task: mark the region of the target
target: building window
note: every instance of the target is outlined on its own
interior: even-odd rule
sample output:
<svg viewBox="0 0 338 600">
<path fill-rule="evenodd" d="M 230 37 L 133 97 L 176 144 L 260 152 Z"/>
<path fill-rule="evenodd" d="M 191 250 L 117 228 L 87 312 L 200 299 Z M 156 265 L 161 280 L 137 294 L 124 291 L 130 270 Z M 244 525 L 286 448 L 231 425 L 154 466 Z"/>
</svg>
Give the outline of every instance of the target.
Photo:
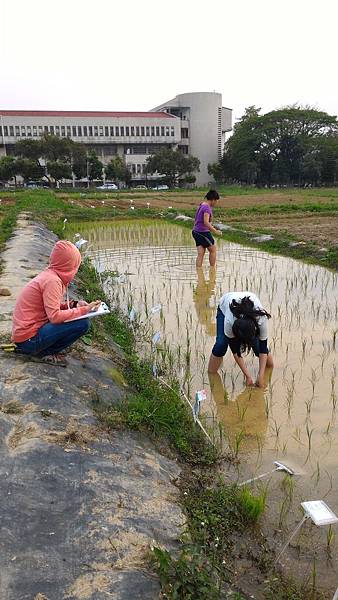
<svg viewBox="0 0 338 600">
<path fill-rule="evenodd" d="M 135 136 L 135 131 L 134 133 L 135 129 L 132 125 L 131 127 L 131 136 Z"/>
<path fill-rule="evenodd" d="M 27 136 L 31 136 L 30 137 L 32 136 L 31 126 L 27 126 Z"/>
<path fill-rule="evenodd" d="M 110 136 L 113 137 L 114 135 L 114 127 L 112 126 L 110 126 Z"/>
<path fill-rule="evenodd" d="M 46 133 L 50 132 L 49 131 L 49 128 L 46 124 L 44 127 L 45 134 Z"/>
<path fill-rule="evenodd" d="M 155 136 L 155 128 L 153 125 L 151 128 L 151 135 L 152 137 Z"/>
<path fill-rule="evenodd" d="M 141 127 L 141 136 L 144 136 L 145 134 L 145 128 L 143 127 Z"/>
<path fill-rule="evenodd" d="M 55 132 L 58 137 L 60 134 L 60 128 L 59 126 L 55 126 Z"/>
<path fill-rule="evenodd" d="M 77 126 L 72 126 L 72 136 L 75 136 L 73 137 L 77 136 L 76 127 Z"/>
<path fill-rule="evenodd" d="M 156 126 L 156 136 L 159 136 L 160 134 L 160 130 L 159 126 Z"/>
<path fill-rule="evenodd" d="M 20 135 L 20 128 L 21 127 L 17 126 L 15 128 L 15 133 L 16 137 L 19 137 Z"/>
<path fill-rule="evenodd" d="M 164 136 L 165 134 L 165 130 L 164 126 L 161 126 L 161 136 Z"/>
<path fill-rule="evenodd" d="M 119 128 L 120 127 L 116 126 L 115 130 L 115 134 L 118 138 L 119 134 Z"/>
<path fill-rule="evenodd" d="M 82 126 L 78 126 L 78 136 L 82 137 Z"/>
<path fill-rule="evenodd" d="M 150 135 L 150 127 L 148 127 L 150 126 L 146 127 L 146 136 L 149 137 Z"/>
<path fill-rule="evenodd" d="M 103 126 L 99 126 L 99 135 L 101 136 L 105 135 L 104 134 Z"/>
<path fill-rule="evenodd" d="M 43 126 L 38 126 L 38 130 L 39 136 L 42 136 L 43 134 Z"/>
<path fill-rule="evenodd" d="M 98 135 L 98 127 L 96 126 L 94 126 L 94 137 L 97 137 Z"/>
<path fill-rule="evenodd" d="M 120 135 L 123 136 L 124 136 L 124 126 L 121 126 L 120 129 Z"/>
<path fill-rule="evenodd" d="M 87 137 L 88 135 L 87 130 L 87 126 L 84 126 L 83 129 L 83 136 Z"/>
<path fill-rule="evenodd" d="M 135 174 L 136 172 L 136 166 L 137 165 L 133 164 L 131 166 L 132 173 Z"/>
<path fill-rule="evenodd" d="M 21 126 L 21 136 L 24 137 L 26 136 L 26 130 L 25 126 Z M 5 126 L 4 129 L 5 131 Z"/>
<path fill-rule="evenodd" d="M 174 127 L 172 125 L 171 130 L 171 136 L 174 137 L 175 133 Z"/>
<path fill-rule="evenodd" d="M 170 133 L 169 126 L 166 126 L 165 131 L 166 129 L 166 136 L 169 136 Z"/>
<path fill-rule="evenodd" d="M 66 127 L 67 137 L 71 137 L 71 126 L 68 126 Z"/>
<path fill-rule="evenodd" d="M 64 137 L 65 137 L 65 126 L 61 126 L 61 136 Z"/>
<path fill-rule="evenodd" d="M 90 126 L 88 128 L 89 133 L 89 137 L 92 137 L 93 135 L 93 128 L 94 127 Z"/>
<path fill-rule="evenodd" d="M 108 126 L 105 126 L 105 137 L 108 137 L 109 135 L 109 130 Z"/>
<path fill-rule="evenodd" d="M 188 137 L 188 128 L 181 128 L 181 138 L 183 139 L 187 139 Z"/>
<path fill-rule="evenodd" d="M 179 149 L 182 154 L 188 154 L 188 146 L 179 146 Z"/>
<path fill-rule="evenodd" d="M 136 136 L 139 136 L 140 134 L 140 130 L 139 126 L 136 126 Z"/>
<path fill-rule="evenodd" d="M 146 147 L 145 145 L 137 144 L 139 145 L 132 146 L 131 150 L 132 152 L 132 154 L 142 154 L 142 155 L 146 154 Z"/>
<path fill-rule="evenodd" d="M 13 126 L 9 126 L 9 128 L 10 136 L 14 136 L 14 128 Z"/>
<path fill-rule="evenodd" d="M 33 136 L 36 137 L 37 137 L 37 126 L 33 126 Z"/>
<path fill-rule="evenodd" d="M 129 133 L 129 126 L 126 126 L 126 134 L 125 135 L 127 136 L 131 135 Z"/>
<path fill-rule="evenodd" d="M 8 136 L 8 126 L 4 126 L 4 136 Z"/>
</svg>

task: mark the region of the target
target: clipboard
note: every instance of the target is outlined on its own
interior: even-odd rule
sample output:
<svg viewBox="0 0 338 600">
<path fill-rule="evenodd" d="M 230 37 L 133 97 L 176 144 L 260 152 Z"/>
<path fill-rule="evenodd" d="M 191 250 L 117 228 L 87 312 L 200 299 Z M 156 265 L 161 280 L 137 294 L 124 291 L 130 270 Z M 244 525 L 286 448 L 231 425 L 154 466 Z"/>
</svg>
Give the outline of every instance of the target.
<svg viewBox="0 0 338 600">
<path fill-rule="evenodd" d="M 96 311 L 92 311 L 84 315 L 70 319 L 69 319 L 64 322 L 70 322 L 78 320 L 87 318 L 91 318 L 111 313 L 106 303 L 102 302 L 101 303 L 101 304 L 97 310 Z"/>
</svg>

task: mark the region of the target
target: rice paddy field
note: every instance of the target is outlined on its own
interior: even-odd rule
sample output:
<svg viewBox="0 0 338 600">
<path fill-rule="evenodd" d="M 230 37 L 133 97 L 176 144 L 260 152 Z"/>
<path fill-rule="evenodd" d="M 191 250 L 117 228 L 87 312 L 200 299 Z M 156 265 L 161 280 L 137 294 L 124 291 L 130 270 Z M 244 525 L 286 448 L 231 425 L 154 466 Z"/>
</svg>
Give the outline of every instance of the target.
<svg viewBox="0 0 338 600">
<path fill-rule="evenodd" d="M 195 266 L 195 249 L 189 229 L 155 219 L 135 220 L 122 219 L 109 223 L 81 223 L 77 230 L 89 243 L 86 252 L 103 278 L 113 306 L 121 307 L 140 333 L 139 351 L 152 361 L 155 375 L 178 379 L 183 393 L 193 402 L 197 390 L 206 389 L 206 398 L 201 404 L 201 420 L 215 443 L 222 443 L 231 459 L 222 471 L 226 479 L 241 481 L 272 470 L 274 460 L 290 465 L 297 475 L 276 472 L 250 485 L 267 488 L 267 502 L 264 529 L 277 553 L 303 515 L 300 502 L 321 499 L 338 513 L 337 425 L 338 381 L 337 365 L 338 320 L 337 272 L 225 241 L 218 242 L 218 258 L 215 270 L 207 265 L 197 270 Z M 257 294 L 272 317 L 269 323 L 269 346 L 275 361 L 274 370 L 267 370 L 265 389 L 245 387 L 242 374 L 228 351 L 218 375 L 208 376 L 207 363 L 215 339 L 215 319 L 218 301 L 222 294 L 233 290 L 249 290 Z M 338 574 L 336 533 L 337 526 L 317 527 L 307 521 L 282 558 L 289 572 L 304 580 L 315 577 L 320 587 L 335 588 Z M 258 360 L 250 354 L 246 359 L 253 375 L 257 374 Z"/>
</svg>

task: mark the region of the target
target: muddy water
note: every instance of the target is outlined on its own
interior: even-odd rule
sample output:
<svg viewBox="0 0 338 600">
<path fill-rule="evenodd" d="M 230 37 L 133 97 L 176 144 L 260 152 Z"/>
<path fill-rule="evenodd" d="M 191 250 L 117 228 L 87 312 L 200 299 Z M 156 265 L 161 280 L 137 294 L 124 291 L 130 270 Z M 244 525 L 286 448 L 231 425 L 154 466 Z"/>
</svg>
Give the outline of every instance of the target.
<svg viewBox="0 0 338 600">
<path fill-rule="evenodd" d="M 151 352 L 150 344 L 144 345 L 160 369 L 162 361 L 179 377 L 188 395 L 193 398 L 197 389 L 207 389 L 207 398 L 202 407 L 205 422 L 210 426 L 218 420 L 222 423 L 233 452 L 241 459 L 237 475 L 240 480 L 270 469 L 275 458 L 297 467 L 304 472 L 287 483 L 283 474 L 278 473 L 268 478 L 270 511 L 277 531 L 276 550 L 302 515 L 299 502 L 303 500 L 324 499 L 338 513 L 337 489 L 338 481 L 336 401 L 338 405 L 337 375 L 338 319 L 337 275 L 323 268 L 226 242 L 218 243 L 217 269 L 208 268 L 206 256 L 203 269 L 195 270 L 195 249 L 190 231 L 175 225 L 153 221 L 121 221 L 112 225 L 88 225 L 80 231 L 90 243 L 89 253 L 99 271 L 113 270 L 125 275 L 112 283 L 112 302 L 118 302 L 126 311 L 134 307 L 139 318 L 146 326 L 146 337 L 149 343 L 153 334 L 159 330 L 161 337 L 155 352 Z M 266 372 L 266 389 L 245 388 L 242 375 L 228 351 L 219 375 L 208 378 L 207 364 L 215 335 L 215 318 L 218 300 L 224 292 L 232 290 L 251 290 L 259 296 L 264 306 L 272 315 L 269 325 L 269 344 L 275 363 L 274 371 Z M 327 528 L 318 529 L 306 523 L 302 555 L 293 548 L 285 558 L 291 568 L 296 557 L 303 573 L 309 574 L 313 565 L 311 557 L 316 552 L 318 573 L 325 573 L 325 585 L 334 586 L 336 567 L 336 547 L 334 542 L 327 547 Z M 259 360 L 250 355 L 246 359 L 253 375 L 257 374 Z M 151 315 L 151 307 L 161 303 L 161 311 Z M 266 527 L 273 532 L 271 518 Z"/>
</svg>

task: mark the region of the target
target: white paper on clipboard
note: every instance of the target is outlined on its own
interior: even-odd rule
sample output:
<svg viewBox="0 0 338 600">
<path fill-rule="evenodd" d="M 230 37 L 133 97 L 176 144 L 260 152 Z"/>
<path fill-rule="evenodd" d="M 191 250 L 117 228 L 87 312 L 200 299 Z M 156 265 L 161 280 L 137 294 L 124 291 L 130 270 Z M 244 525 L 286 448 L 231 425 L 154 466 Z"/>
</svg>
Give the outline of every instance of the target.
<svg viewBox="0 0 338 600">
<path fill-rule="evenodd" d="M 84 315 L 70 319 L 69 319 L 64 322 L 70 322 L 86 318 L 91 318 L 111 313 L 107 305 L 103 302 L 101 302 L 101 304 L 97 310 L 96 311 L 92 311 Z"/>
</svg>

